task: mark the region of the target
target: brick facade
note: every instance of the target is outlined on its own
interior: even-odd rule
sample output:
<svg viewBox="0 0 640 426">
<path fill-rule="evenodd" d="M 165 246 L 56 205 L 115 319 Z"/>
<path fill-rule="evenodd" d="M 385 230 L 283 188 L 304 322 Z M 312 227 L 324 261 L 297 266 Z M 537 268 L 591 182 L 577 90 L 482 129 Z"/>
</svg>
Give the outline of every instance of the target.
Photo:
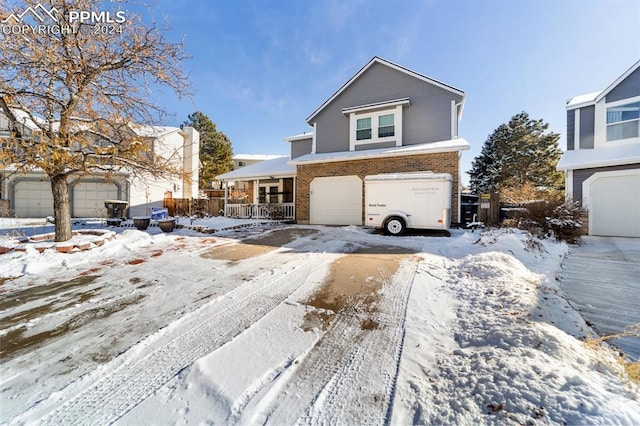
<svg viewBox="0 0 640 426">
<path fill-rule="evenodd" d="M 452 185 L 451 222 L 458 223 L 459 169 L 458 151 L 442 153 L 426 154 L 407 156 L 390 157 L 310 164 L 297 164 L 296 189 L 296 221 L 301 224 L 308 224 L 310 219 L 310 183 L 316 177 L 323 177 L 357 175 L 363 180 L 363 188 L 362 211 L 364 216 L 364 176 L 385 173 L 395 173 L 425 171 L 431 171 L 435 173 L 448 173 L 453 177 Z"/>
</svg>

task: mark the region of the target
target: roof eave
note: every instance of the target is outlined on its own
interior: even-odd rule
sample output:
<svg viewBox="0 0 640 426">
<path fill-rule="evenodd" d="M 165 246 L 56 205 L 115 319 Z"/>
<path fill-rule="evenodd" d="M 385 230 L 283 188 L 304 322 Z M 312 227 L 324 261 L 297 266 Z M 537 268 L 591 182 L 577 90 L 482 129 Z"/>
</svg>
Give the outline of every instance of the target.
<svg viewBox="0 0 640 426">
<path fill-rule="evenodd" d="M 406 68 L 384 59 L 377 56 L 374 56 L 371 60 L 344 84 L 330 97 L 315 110 L 306 120 L 307 124 L 312 125 L 312 121 L 321 111 L 344 91 L 348 87 L 367 70 L 376 63 L 382 64 L 411 76 L 449 91 L 463 97 L 462 102 L 464 102 L 465 93 L 461 90 L 449 85 Z"/>
<path fill-rule="evenodd" d="M 605 98 L 608 93 L 612 90 L 632 73 L 640 67 L 640 60 L 639 60 L 634 64 L 626 71 L 596 97 L 595 102 L 596 103 L 600 102 L 603 98 Z"/>
</svg>

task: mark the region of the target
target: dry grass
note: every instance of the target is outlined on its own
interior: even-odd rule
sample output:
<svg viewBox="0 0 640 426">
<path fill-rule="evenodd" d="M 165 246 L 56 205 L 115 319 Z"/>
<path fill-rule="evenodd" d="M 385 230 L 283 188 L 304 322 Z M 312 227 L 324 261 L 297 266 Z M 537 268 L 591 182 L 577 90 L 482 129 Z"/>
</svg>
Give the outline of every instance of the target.
<svg viewBox="0 0 640 426">
<path fill-rule="evenodd" d="M 633 337 L 640 338 L 640 323 L 638 323 L 626 327 L 624 332 L 602 336 L 589 336 L 585 342 L 585 345 L 593 349 L 599 348 L 602 343 L 614 339 L 624 337 Z M 634 362 L 627 359 L 627 358 L 624 354 L 616 358 L 618 363 L 622 366 L 628 379 L 636 384 L 640 385 L 640 360 Z"/>
</svg>

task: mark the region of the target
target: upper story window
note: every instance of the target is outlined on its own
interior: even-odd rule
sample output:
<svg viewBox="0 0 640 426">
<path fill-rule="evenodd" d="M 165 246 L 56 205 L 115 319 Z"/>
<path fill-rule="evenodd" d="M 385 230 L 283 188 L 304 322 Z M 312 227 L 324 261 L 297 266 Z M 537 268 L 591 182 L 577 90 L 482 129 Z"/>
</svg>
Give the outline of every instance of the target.
<svg viewBox="0 0 640 426">
<path fill-rule="evenodd" d="M 606 141 L 614 141 L 632 138 L 636 138 L 640 136 L 640 102 L 636 102 L 615 106 L 607 108 L 606 121 Z"/>
<path fill-rule="evenodd" d="M 403 107 L 410 105 L 409 98 L 364 105 L 355 107 L 346 108 L 342 110 L 343 114 L 349 117 L 350 127 L 350 133 L 349 150 L 354 151 L 358 145 L 372 145 L 366 148 L 376 148 L 371 144 L 384 143 L 388 146 L 389 142 L 401 147 L 402 143 L 402 125 Z"/>
<path fill-rule="evenodd" d="M 372 139 L 371 117 L 366 117 L 364 118 L 360 118 L 356 120 L 356 140 L 360 141 L 361 140 L 368 140 Z"/>
<path fill-rule="evenodd" d="M 391 137 L 395 136 L 395 128 L 394 121 L 395 123 L 394 114 L 387 114 L 378 116 L 378 137 L 380 138 L 387 137 Z"/>
</svg>

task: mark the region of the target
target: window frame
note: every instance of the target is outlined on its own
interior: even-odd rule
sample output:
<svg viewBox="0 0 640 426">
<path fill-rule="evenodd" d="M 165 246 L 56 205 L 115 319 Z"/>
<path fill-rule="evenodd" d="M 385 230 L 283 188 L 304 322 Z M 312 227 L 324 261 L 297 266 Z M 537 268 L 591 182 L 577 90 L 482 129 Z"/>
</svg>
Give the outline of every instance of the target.
<svg viewBox="0 0 640 426">
<path fill-rule="evenodd" d="M 632 96 L 630 97 L 614 101 L 606 102 L 606 97 L 595 103 L 594 142 L 594 147 L 595 149 L 640 143 L 640 135 L 637 137 L 612 140 L 607 140 L 607 129 L 609 126 L 607 122 L 607 109 L 633 103 L 640 101 L 640 96 Z"/>
<path fill-rule="evenodd" d="M 605 114 L 605 139 L 607 143 L 623 141 L 637 139 L 640 137 L 640 100 L 636 99 L 635 101 L 629 99 L 622 101 L 624 103 L 608 104 L 606 105 Z M 638 113 L 638 117 L 633 118 L 629 119 L 622 119 L 619 121 L 612 122 L 610 123 L 608 119 L 610 109 L 624 107 L 633 105 L 637 104 Z M 609 138 L 609 129 L 617 126 L 624 125 L 635 122 L 636 126 L 637 133 L 635 136 L 612 139 Z"/>
<path fill-rule="evenodd" d="M 349 112 L 350 126 L 350 142 L 349 147 L 350 151 L 355 151 L 358 146 L 364 145 L 379 144 L 391 142 L 395 142 L 395 146 L 402 146 L 402 123 L 403 103 L 390 107 L 379 107 L 375 109 Z M 358 129 L 358 120 L 371 119 L 371 137 L 366 139 L 358 139 L 358 132 L 365 129 Z M 380 126 L 380 117 L 389 115 L 393 116 L 393 135 L 385 136 L 380 136 L 380 129 L 392 127 L 390 126 Z"/>
</svg>

